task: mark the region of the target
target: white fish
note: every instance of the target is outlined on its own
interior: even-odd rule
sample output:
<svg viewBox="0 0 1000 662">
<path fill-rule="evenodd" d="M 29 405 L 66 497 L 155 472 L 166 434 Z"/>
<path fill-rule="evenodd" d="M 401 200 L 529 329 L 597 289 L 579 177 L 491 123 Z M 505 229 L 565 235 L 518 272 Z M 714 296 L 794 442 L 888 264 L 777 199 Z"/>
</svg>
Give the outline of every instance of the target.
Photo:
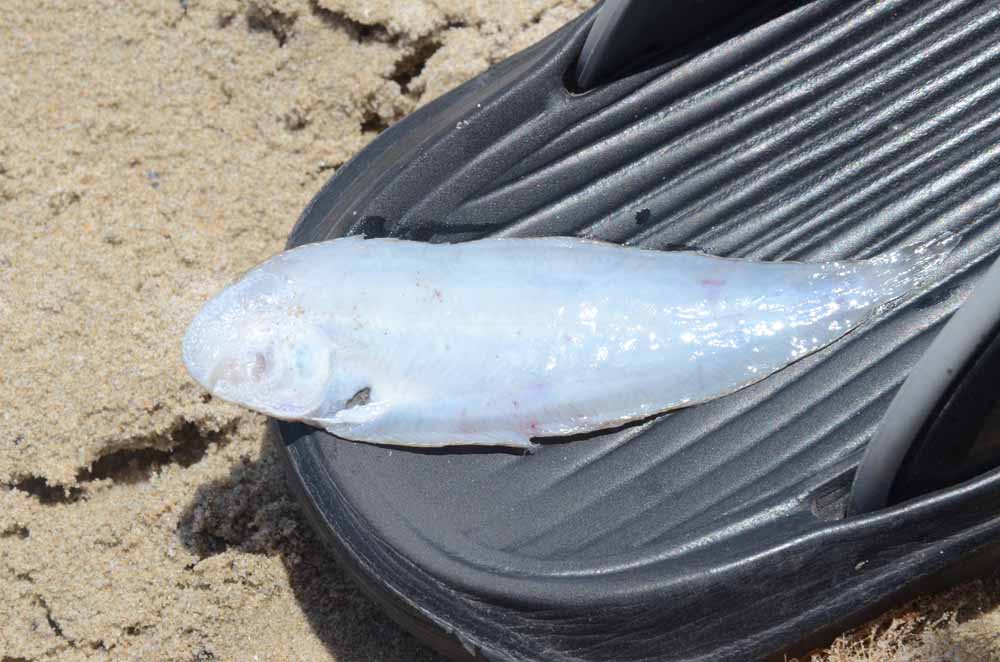
<svg viewBox="0 0 1000 662">
<path fill-rule="evenodd" d="M 958 238 L 949 234 L 868 260 L 816 263 L 762 262 L 714 257 L 692 252 L 662 252 L 569 238 L 490 239 L 454 244 L 433 244 L 387 239 L 346 238 L 303 246 L 270 258 L 208 302 L 190 326 L 183 343 L 184 360 L 191 375 L 212 394 L 280 419 L 305 422 L 351 440 L 417 446 L 475 444 L 531 447 L 531 437 L 574 434 L 609 427 L 724 396 L 753 383 L 840 338 L 888 301 L 907 294 L 946 256 Z"/>
</svg>

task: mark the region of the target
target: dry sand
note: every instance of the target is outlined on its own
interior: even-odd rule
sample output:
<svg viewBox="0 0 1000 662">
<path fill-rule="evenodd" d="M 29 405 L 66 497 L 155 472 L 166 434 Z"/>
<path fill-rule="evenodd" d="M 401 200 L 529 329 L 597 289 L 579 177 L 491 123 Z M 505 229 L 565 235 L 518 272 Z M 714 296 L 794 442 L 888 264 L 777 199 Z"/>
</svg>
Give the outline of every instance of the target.
<svg viewBox="0 0 1000 662">
<path fill-rule="evenodd" d="M 550 32 L 590 3 L 586 0 L 415 0 L 410 2 L 329 0 L 199 0 L 48 2 L 7 0 L 0 12 L 0 415 L 0 657 L 3 661 L 53 659 L 242 659 L 432 660 L 437 657 L 385 618 L 324 554 L 287 493 L 259 417 L 206 398 L 185 375 L 177 352 L 183 328 L 204 299 L 240 272 L 280 249 L 295 217 L 333 171 L 382 129 L 419 105 Z M 991 609 L 1000 590 L 994 584 L 961 588 L 946 597 L 917 603 L 838 641 L 821 659 L 988 659 L 1000 630 L 1000 616 Z"/>
</svg>

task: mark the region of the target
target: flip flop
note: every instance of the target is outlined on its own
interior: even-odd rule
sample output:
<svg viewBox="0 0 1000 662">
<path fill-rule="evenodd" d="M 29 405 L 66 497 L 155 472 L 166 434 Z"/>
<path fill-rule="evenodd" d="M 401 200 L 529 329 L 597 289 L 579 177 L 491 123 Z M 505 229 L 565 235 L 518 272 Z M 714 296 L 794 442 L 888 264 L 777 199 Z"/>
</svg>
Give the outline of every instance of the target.
<svg viewBox="0 0 1000 662">
<path fill-rule="evenodd" d="M 863 259 L 947 230 L 963 235 L 937 280 L 833 345 L 736 394 L 624 428 L 570 439 L 544 440 L 535 454 L 449 448 L 425 451 L 349 442 L 301 425 L 276 423 L 291 482 L 331 552 L 381 606 L 418 637 L 459 660 L 745 660 L 805 651 L 909 596 L 986 571 L 1000 556 L 1000 419 L 993 382 L 1000 366 L 1000 265 L 990 268 L 1000 252 L 1000 12 L 993 3 L 962 1 L 689 2 L 607 2 L 392 126 L 337 173 L 308 206 L 291 234 L 289 246 L 359 233 L 441 242 L 488 236 L 577 235 L 642 246 L 771 260 Z"/>
</svg>

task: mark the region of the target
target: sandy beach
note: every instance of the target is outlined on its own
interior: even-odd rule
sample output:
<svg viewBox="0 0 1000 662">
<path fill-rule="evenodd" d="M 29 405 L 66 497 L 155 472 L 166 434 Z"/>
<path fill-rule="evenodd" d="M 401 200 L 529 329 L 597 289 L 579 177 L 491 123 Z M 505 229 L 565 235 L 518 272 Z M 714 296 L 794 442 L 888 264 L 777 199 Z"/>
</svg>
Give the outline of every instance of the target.
<svg viewBox="0 0 1000 662">
<path fill-rule="evenodd" d="M 0 659 L 6 662 L 33 660 L 443 660 L 397 627 L 355 587 L 320 546 L 285 486 L 261 417 L 210 398 L 185 373 L 178 350 L 184 329 L 203 301 L 243 271 L 281 249 L 297 215 L 330 176 L 383 129 L 429 100 L 539 39 L 592 4 L 587 0 L 411 0 L 158 0 L 139 3 L 8 0 L 0 14 L 0 446 Z M 841 638 L 814 660 L 1000 660 L 1000 583 L 985 579 L 905 606 Z"/>
</svg>

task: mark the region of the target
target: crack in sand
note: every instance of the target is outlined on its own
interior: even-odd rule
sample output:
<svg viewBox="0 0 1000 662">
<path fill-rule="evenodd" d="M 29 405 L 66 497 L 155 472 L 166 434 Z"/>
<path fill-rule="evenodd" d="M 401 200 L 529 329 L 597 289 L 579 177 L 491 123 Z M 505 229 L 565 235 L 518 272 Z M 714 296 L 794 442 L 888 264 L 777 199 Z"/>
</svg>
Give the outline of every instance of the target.
<svg viewBox="0 0 1000 662">
<path fill-rule="evenodd" d="M 395 82 L 399 85 L 402 94 L 413 97 L 417 96 L 409 87 L 412 80 L 421 74 L 429 59 L 443 47 L 442 33 L 452 27 L 449 25 L 442 29 L 437 30 L 431 34 L 417 39 L 408 49 L 404 49 L 404 55 L 395 62 L 394 69 L 387 79 Z M 457 27 L 465 24 L 454 24 Z"/>
<path fill-rule="evenodd" d="M 359 43 L 374 41 L 386 43 L 396 43 L 398 36 L 392 36 L 386 26 L 380 22 L 367 23 L 351 18 L 346 13 L 322 7 L 317 0 L 309 0 L 308 5 L 311 13 L 329 27 L 345 31 L 351 39 Z"/>
<path fill-rule="evenodd" d="M 466 27 L 467 23 L 460 20 L 451 20 L 425 34 L 414 35 L 404 31 L 392 32 L 388 26 L 379 21 L 363 22 L 343 12 L 323 7 L 318 0 L 307 0 L 308 11 L 329 28 L 343 33 L 356 43 L 382 43 L 393 47 L 399 55 L 390 73 L 379 77 L 388 82 L 395 82 L 399 87 L 401 95 L 418 102 L 423 90 L 411 88 L 411 82 L 422 73 L 427 63 L 443 46 L 445 32 Z M 244 15 L 248 30 L 268 32 L 273 36 L 279 48 L 284 47 L 295 35 L 295 27 L 301 17 L 297 11 L 282 11 L 265 2 L 250 2 Z M 378 133 L 386 129 L 398 117 L 385 117 L 373 109 L 364 111 L 360 124 L 363 133 Z M 301 131 L 310 124 L 308 113 L 294 107 L 284 118 L 285 128 L 290 132 Z M 223 29 L 230 25 L 235 16 L 219 16 L 219 27 Z"/>
<path fill-rule="evenodd" d="M 194 421 L 179 419 L 165 432 L 137 437 L 127 441 L 119 449 L 109 448 L 90 464 L 89 468 L 77 471 L 77 483 L 84 483 L 101 480 L 109 480 L 116 483 L 132 484 L 148 480 L 159 468 L 168 464 L 176 464 L 186 468 L 203 459 L 213 444 L 224 445 L 229 435 L 234 432 L 239 422 L 237 418 L 217 430 L 205 431 Z"/>
<path fill-rule="evenodd" d="M 367 23 L 355 19 L 342 12 L 322 7 L 317 0 L 310 0 L 306 4 L 310 13 L 331 29 L 342 31 L 351 39 L 357 43 L 376 42 L 398 44 L 401 35 L 392 35 L 386 26 L 379 22 Z M 244 15 L 249 31 L 270 32 L 280 49 L 295 35 L 295 26 L 299 18 L 299 11 L 285 11 L 272 7 L 266 2 L 249 2 Z M 220 15 L 218 25 L 222 30 L 230 25 L 236 15 Z"/>
<path fill-rule="evenodd" d="M 26 527 L 22 525 L 13 525 L 0 531 L 0 539 L 5 538 L 11 538 L 15 537 L 21 539 L 27 539 L 30 535 L 30 530 Z"/>
<path fill-rule="evenodd" d="M 290 15 L 277 10 L 266 8 L 255 2 L 250 2 L 245 13 L 247 30 L 261 32 L 270 32 L 275 39 L 279 48 L 283 47 L 292 34 L 292 29 L 297 19 L 297 15 Z"/>
<path fill-rule="evenodd" d="M 39 605 L 42 608 L 49 626 L 56 635 L 68 643 L 72 647 L 76 648 L 76 641 L 65 634 L 62 627 L 54 617 L 51 609 L 44 597 L 40 594 L 36 594 Z"/>
<path fill-rule="evenodd" d="M 139 436 L 107 449 L 86 468 L 79 469 L 76 476 L 76 485 L 51 485 L 42 476 L 32 475 L 21 477 L 16 482 L 4 484 L 6 488 L 24 492 L 34 497 L 43 505 L 62 505 L 76 503 L 86 496 L 86 483 L 108 480 L 114 483 L 131 484 L 147 481 L 162 467 L 173 464 L 186 468 L 202 460 L 214 443 L 223 447 L 237 427 L 240 419 L 231 421 L 217 430 L 205 431 L 194 421 L 180 419 L 165 432 Z M 0 532 L 0 537 L 20 534 L 18 529 Z"/>
<path fill-rule="evenodd" d="M 43 505 L 49 505 L 66 504 L 76 502 L 82 495 L 80 488 L 57 485 L 50 485 L 43 477 L 32 475 L 20 477 L 16 482 L 3 484 L 5 488 L 16 490 L 26 493 L 37 499 Z"/>
</svg>

